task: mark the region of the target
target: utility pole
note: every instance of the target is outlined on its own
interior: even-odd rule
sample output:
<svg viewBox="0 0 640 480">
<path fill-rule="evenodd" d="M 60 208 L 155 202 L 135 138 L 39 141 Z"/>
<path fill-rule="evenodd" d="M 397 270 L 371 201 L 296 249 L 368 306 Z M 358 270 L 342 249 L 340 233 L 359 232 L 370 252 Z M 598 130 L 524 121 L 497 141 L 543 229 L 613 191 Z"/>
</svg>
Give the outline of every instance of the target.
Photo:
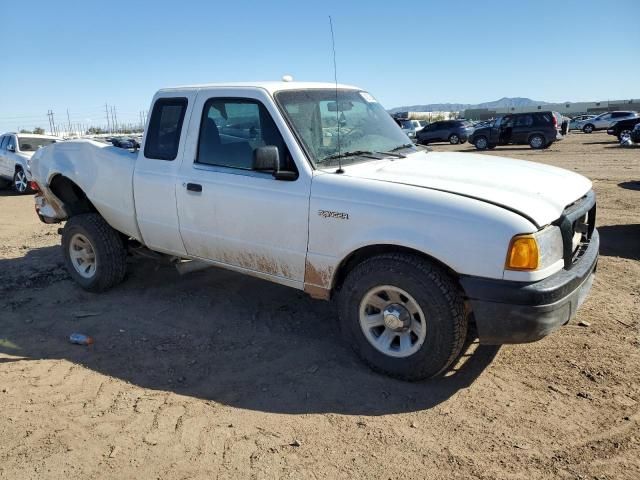
<svg viewBox="0 0 640 480">
<path fill-rule="evenodd" d="M 53 129 L 51 121 L 51 110 L 48 110 L 47 115 L 50 127 L 50 131 L 52 135 L 53 133 Z"/>
<path fill-rule="evenodd" d="M 49 109 L 48 115 L 50 118 L 50 125 L 51 131 L 53 135 L 57 135 L 57 131 L 54 118 L 54 112 L 50 110 Z"/>
<path fill-rule="evenodd" d="M 114 109 L 114 107 L 112 106 L 110 107 L 111 121 L 112 129 L 112 133 L 117 133 L 117 126 L 115 122 Z"/>
<path fill-rule="evenodd" d="M 67 135 L 68 137 L 71 131 L 71 125 L 69 113 L 69 111 L 68 109 L 66 110 L 68 122 L 68 128 Z"/>
<path fill-rule="evenodd" d="M 108 106 L 105 102 L 105 111 L 107 119 L 107 130 L 110 134 L 111 132 L 111 126 L 109 120 L 109 115 Z"/>
<path fill-rule="evenodd" d="M 116 126 L 116 131 L 120 127 L 118 123 L 117 116 L 116 108 L 117 107 L 113 106 L 114 117 Z"/>
</svg>

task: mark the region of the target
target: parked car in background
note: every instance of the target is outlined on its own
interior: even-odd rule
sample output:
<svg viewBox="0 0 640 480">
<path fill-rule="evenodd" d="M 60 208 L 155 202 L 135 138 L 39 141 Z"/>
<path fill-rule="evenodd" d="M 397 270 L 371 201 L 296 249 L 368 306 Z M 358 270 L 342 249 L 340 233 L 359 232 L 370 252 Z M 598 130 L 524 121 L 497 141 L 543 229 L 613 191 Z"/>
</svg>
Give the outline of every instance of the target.
<svg viewBox="0 0 640 480">
<path fill-rule="evenodd" d="M 30 159 L 37 150 L 50 144 L 62 141 L 59 137 L 33 134 L 11 133 L 6 133 L 0 137 L 0 184 L 6 184 L 10 182 L 17 193 L 30 193 L 29 183 L 31 180 L 31 170 Z"/>
<path fill-rule="evenodd" d="M 417 132 L 423 128 L 423 127 L 418 120 L 400 120 L 400 126 L 402 130 L 411 140 L 415 140 Z"/>
<path fill-rule="evenodd" d="M 548 148 L 553 142 L 564 138 L 561 121 L 562 116 L 551 111 L 543 111 L 539 112 L 510 114 L 503 116 L 497 117 L 490 126 L 475 129 L 468 141 L 475 145 L 478 150 L 492 149 L 499 145 L 516 144 L 529 144 L 531 148 L 536 149 Z"/>
<path fill-rule="evenodd" d="M 468 121 L 460 120 L 449 120 L 447 121 L 439 121 L 431 123 L 418 132 L 416 136 L 417 142 L 423 145 L 428 145 L 429 143 L 444 142 L 448 142 L 452 144 L 458 144 L 465 143 L 474 129 Z"/>
<path fill-rule="evenodd" d="M 613 112 L 606 112 L 601 114 L 596 117 L 578 122 L 579 129 L 586 133 L 591 133 L 594 131 L 605 130 L 612 126 L 613 124 L 622 120 L 638 117 L 638 113 L 634 111 L 617 111 Z"/>
<path fill-rule="evenodd" d="M 113 146 L 127 149 L 140 148 L 139 142 L 134 138 L 115 137 L 110 140 Z"/>
<path fill-rule="evenodd" d="M 640 123 L 637 123 L 634 128 L 631 132 L 630 136 L 631 140 L 635 143 L 640 143 Z"/>
<path fill-rule="evenodd" d="M 580 123 L 585 121 L 596 117 L 598 115 L 591 114 L 587 114 L 589 115 L 579 115 L 570 119 L 569 128 L 571 130 L 581 130 L 582 128 L 583 123 Z"/>
<path fill-rule="evenodd" d="M 619 141 L 622 140 L 623 135 L 630 135 L 635 126 L 640 122 L 640 116 L 638 117 L 632 118 L 619 121 L 613 124 L 607 131 L 608 135 L 613 135 L 617 137 Z"/>
</svg>

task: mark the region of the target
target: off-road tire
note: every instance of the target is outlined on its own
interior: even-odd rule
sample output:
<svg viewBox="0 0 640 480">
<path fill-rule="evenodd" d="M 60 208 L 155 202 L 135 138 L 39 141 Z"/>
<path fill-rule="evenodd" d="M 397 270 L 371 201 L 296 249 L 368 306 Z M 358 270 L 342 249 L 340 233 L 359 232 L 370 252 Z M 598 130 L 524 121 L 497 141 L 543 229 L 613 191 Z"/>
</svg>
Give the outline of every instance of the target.
<svg viewBox="0 0 640 480">
<path fill-rule="evenodd" d="M 448 274 L 442 268 L 417 256 L 403 253 L 391 253 L 376 256 L 366 260 L 354 267 L 347 275 L 339 292 L 338 305 L 341 327 L 344 337 L 358 355 L 374 370 L 402 380 L 414 381 L 432 377 L 443 373 L 459 355 L 467 335 L 468 322 L 460 289 Z M 407 357 L 399 358 L 386 355 L 375 348 L 365 336 L 360 325 L 360 303 L 366 294 L 373 288 L 382 285 L 391 285 L 403 289 L 415 299 L 424 313 L 426 328 L 426 337 L 419 350 Z"/>
<path fill-rule="evenodd" d="M 84 289 L 91 292 L 99 292 L 104 291 L 122 282 L 126 273 L 126 260 L 127 254 L 122 238 L 98 213 L 88 213 L 74 216 L 66 222 L 62 235 L 62 245 L 65 265 L 72 278 Z M 89 240 L 95 253 L 96 261 L 96 267 L 95 274 L 90 278 L 82 277 L 76 270 L 72 263 L 70 255 L 70 241 L 75 233 L 80 233 Z"/>
</svg>

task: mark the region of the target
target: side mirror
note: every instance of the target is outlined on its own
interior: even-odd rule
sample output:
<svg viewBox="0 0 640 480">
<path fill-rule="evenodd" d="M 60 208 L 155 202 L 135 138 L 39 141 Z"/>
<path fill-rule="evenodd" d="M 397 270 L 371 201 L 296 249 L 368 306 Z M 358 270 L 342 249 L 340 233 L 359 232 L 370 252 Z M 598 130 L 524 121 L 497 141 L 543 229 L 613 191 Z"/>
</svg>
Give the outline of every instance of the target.
<svg viewBox="0 0 640 480">
<path fill-rule="evenodd" d="M 253 162 L 252 169 L 259 171 L 270 171 L 274 172 L 280 170 L 279 152 L 277 146 L 265 146 L 263 147 L 259 147 L 254 150 Z"/>
<path fill-rule="evenodd" d="M 267 171 L 272 172 L 275 179 L 280 180 L 286 180 L 291 181 L 297 179 L 297 173 L 290 171 L 284 171 L 280 169 L 280 160 L 278 147 L 274 146 L 265 146 L 263 147 L 259 147 L 254 150 L 252 169 L 258 171 Z"/>
</svg>

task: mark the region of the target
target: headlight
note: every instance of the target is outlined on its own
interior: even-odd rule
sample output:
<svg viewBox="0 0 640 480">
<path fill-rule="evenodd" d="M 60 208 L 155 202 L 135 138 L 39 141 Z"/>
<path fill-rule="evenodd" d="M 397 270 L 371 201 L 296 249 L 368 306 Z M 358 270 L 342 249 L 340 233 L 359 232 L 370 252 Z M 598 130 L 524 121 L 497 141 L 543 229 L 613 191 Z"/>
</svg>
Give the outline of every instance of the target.
<svg viewBox="0 0 640 480">
<path fill-rule="evenodd" d="M 563 258 L 563 245 L 562 236 L 559 227 L 555 226 L 549 226 L 533 234 L 519 235 L 515 236 L 511 241 L 508 249 L 505 268 L 509 270 L 520 270 L 529 271 L 543 269 L 555 263 Z"/>
</svg>

